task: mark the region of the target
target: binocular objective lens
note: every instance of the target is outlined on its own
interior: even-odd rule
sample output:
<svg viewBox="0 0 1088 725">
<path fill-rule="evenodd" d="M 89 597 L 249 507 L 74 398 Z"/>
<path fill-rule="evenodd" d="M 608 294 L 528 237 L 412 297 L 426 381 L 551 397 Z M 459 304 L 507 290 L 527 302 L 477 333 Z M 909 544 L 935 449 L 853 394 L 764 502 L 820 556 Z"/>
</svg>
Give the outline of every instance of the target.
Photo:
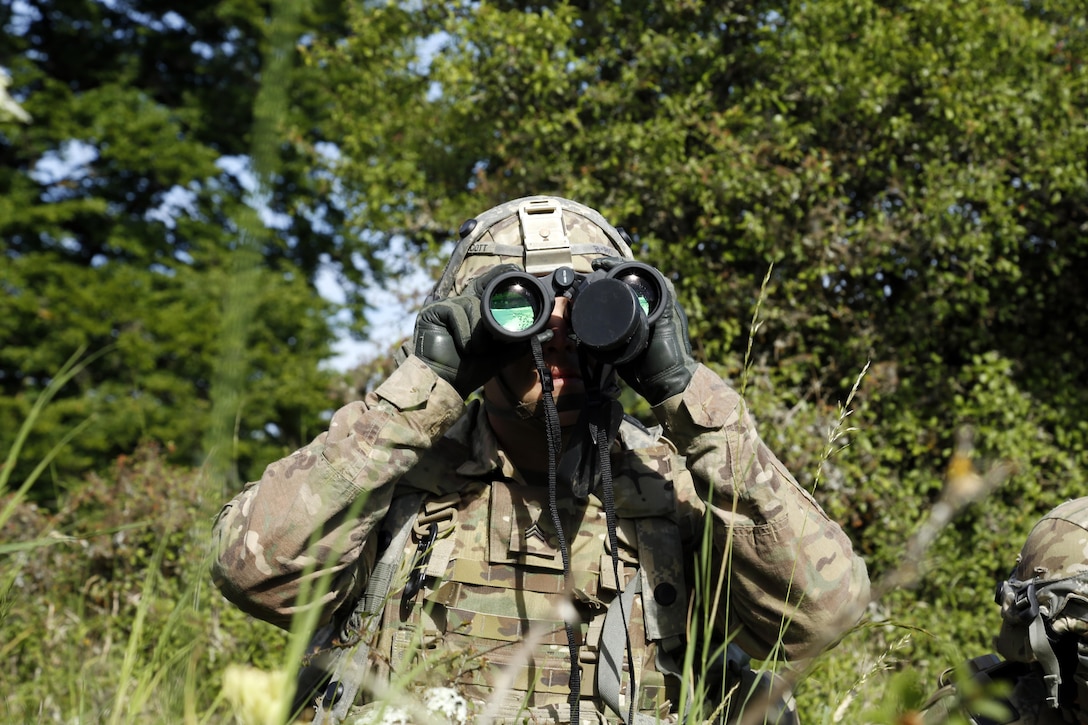
<svg viewBox="0 0 1088 725">
<path fill-rule="evenodd" d="M 542 304 L 533 291 L 520 283 L 514 282 L 508 287 L 495 291 L 488 300 L 489 309 L 495 321 L 504 329 L 513 332 L 521 332 L 529 329 L 535 322 L 542 311 Z"/>
<path fill-rule="evenodd" d="M 621 276 L 620 281 L 629 286 L 635 294 L 639 304 L 645 314 L 649 315 L 650 311 L 655 307 L 658 301 L 658 294 L 656 286 L 638 274 L 632 273 Z"/>
</svg>

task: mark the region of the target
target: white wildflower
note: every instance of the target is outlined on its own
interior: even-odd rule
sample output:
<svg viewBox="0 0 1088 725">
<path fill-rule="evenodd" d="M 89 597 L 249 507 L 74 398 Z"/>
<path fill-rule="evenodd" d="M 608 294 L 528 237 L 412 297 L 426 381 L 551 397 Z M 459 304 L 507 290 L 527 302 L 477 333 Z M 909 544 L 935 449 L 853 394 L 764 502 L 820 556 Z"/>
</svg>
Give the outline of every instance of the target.
<svg viewBox="0 0 1088 725">
<path fill-rule="evenodd" d="M 425 721 L 429 725 L 441 723 L 452 725 L 466 725 L 469 721 L 469 704 L 456 690 L 446 687 L 430 688 L 423 693 L 422 700 L 423 707 L 432 718 Z M 421 708 L 414 708 L 409 712 L 385 702 L 374 702 L 363 707 L 362 712 L 356 713 L 350 721 L 350 725 L 417 725 L 425 714 Z"/>
<path fill-rule="evenodd" d="M 436 687 L 428 689 L 424 696 L 424 704 L 430 712 L 440 715 L 450 722 L 458 725 L 462 725 L 468 721 L 468 706 L 466 701 L 456 690 L 446 687 Z"/>
</svg>

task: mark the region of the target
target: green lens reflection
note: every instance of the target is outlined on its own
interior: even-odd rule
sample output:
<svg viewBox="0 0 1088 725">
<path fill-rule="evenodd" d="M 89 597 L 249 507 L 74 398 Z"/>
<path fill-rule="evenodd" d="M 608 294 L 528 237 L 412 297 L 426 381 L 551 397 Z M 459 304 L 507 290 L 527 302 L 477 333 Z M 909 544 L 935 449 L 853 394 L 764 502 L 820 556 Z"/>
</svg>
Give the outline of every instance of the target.
<svg viewBox="0 0 1088 725">
<path fill-rule="evenodd" d="M 634 273 L 623 275 L 621 281 L 631 287 L 635 293 L 639 303 L 645 314 L 649 315 L 650 311 L 656 306 L 658 299 L 656 287 L 641 276 Z"/>
<path fill-rule="evenodd" d="M 489 309 L 495 321 L 503 328 L 512 332 L 521 332 L 530 328 L 536 320 L 541 311 L 541 304 L 532 291 L 520 283 L 515 282 L 508 287 L 494 292 L 491 296 L 489 302 Z"/>
</svg>

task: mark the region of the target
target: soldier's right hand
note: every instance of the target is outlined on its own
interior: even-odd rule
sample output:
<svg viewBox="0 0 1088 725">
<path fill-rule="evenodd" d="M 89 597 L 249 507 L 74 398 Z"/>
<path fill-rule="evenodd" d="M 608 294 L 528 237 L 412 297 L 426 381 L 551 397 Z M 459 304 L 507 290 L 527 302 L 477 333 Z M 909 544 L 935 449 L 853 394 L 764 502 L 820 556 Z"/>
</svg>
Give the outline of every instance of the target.
<svg viewBox="0 0 1088 725">
<path fill-rule="evenodd" d="M 415 324 L 413 349 L 415 356 L 424 361 L 438 376 L 449 382 L 464 399 L 495 375 L 504 366 L 525 352 L 525 345 L 495 340 L 481 324 L 481 294 L 489 282 L 501 273 L 518 269 L 515 265 L 505 264 L 497 266 L 475 280 L 459 295 L 431 302 L 422 307 Z"/>
</svg>

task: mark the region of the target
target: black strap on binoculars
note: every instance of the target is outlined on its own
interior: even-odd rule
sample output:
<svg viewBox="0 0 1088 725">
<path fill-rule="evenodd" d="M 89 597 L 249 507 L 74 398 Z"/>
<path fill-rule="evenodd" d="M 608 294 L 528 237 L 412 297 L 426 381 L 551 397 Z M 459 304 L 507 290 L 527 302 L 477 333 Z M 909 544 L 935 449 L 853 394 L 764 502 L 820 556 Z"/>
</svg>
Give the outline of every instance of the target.
<svg viewBox="0 0 1088 725">
<path fill-rule="evenodd" d="M 542 395 L 545 408 L 545 422 L 547 435 L 548 457 L 548 495 L 550 512 L 557 536 L 563 565 L 564 575 L 568 589 L 572 586 L 569 549 L 558 510 L 557 497 L 557 466 L 561 443 L 561 426 L 553 394 L 553 383 L 550 370 L 544 361 L 540 336 L 533 336 L 530 341 L 533 357 L 542 385 Z M 571 663 L 569 703 L 571 710 L 571 722 L 579 722 L 579 710 L 581 683 L 580 668 L 578 664 L 578 640 L 575 634 L 573 621 L 564 621 Z"/>
<path fill-rule="evenodd" d="M 561 428 L 553 394 L 553 386 L 550 370 L 544 362 L 540 336 L 534 336 L 531 341 L 534 361 L 541 381 L 548 450 L 548 485 L 549 507 L 559 544 L 567 586 L 571 587 L 570 554 L 558 509 L 558 483 L 561 478 L 577 500 L 585 502 L 593 485 L 600 482 L 613 565 L 613 573 L 618 583 L 618 534 L 610 451 L 623 419 L 623 408 L 617 400 L 604 394 L 602 387 L 612 374 L 612 366 L 595 361 L 584 355 L 580 356 L 580 365 L 585 389 L 584 404 L 565 449 L 561 451 Z M 573 629 L 574 623 L 565 622 L 571 665 L 569 703 L 571 710 L 571 722 L 579 722 L 580 691 L 581 685 L 578 661 L 578 642 Z M 625 637 L 629 673 L 635 673 L 628 624 L 625 613 L 622 624 Z M 625 722 L 633 722 L 634 704 L 634 680 L 629 691 L 630 710 Z"/>
</svg>

